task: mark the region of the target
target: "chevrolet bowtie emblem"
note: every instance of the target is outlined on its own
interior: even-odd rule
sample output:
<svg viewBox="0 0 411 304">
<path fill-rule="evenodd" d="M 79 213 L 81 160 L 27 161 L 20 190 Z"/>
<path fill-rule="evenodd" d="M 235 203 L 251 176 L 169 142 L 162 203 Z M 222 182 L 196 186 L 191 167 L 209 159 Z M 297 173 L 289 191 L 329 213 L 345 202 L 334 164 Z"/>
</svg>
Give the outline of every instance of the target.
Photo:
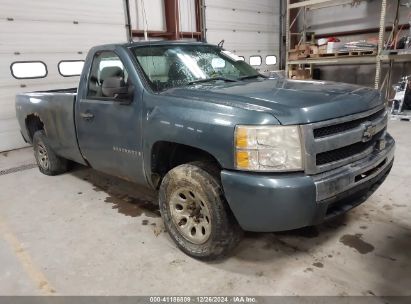
<svg viewBox="0 0 411 304">
<path fill-rule="evenodd" d="M 367 141 L 371 140 L 376 133 L 376 126 L 374 125 L 367 125 L 369 126 L 365 126 L 365 130 L 364 131 L 362 140 L 363 142 L 367 142 Z"/>
</svg>

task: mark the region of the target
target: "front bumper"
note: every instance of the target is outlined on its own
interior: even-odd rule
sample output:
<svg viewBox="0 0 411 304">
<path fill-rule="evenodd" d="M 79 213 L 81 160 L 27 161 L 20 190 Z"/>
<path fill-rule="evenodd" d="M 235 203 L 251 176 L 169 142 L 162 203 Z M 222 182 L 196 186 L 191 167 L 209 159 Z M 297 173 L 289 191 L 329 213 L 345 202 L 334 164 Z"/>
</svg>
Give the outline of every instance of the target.
<svg viewBox="0 0 411 304">
<path fill-rule="evenodd" d="M 365 158 L 342 167 L 316 175 L 311 176 L 299 173 L 265 174 L 222 170 L 221 176 L 224 192 L 229 205 L 241 227 L 246 231 L 267 232 L 290 230 L 318 224 L 328 219 L 345 212 L 364 202 L 383 182 L 391 169 L 394 159 L 395 143 L 393 138 L 387 133 L 385 150 L 376 151 Z"/>
</svg>

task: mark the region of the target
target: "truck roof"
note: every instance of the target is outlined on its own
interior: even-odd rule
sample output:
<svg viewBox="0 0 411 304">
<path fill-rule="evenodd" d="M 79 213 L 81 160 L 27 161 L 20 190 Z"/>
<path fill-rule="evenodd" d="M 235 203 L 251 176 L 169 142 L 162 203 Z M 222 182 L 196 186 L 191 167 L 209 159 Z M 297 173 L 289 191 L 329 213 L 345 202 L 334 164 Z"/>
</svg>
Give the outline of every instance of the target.
<svg viewBox="0 0 411 304">
<path fill-rule="evenodd" d="M 123 47 L 132 47 L 147 46 L 168 45 L 213 45 L 205 42 L 193 41 L 176 40 L 172 41 L 168 40 L 149 40 L 147 41 L 141 41 L 122 43 L 118 43 L 106 44 L 97 46 L 95 46 L 99 48 L 102 47 L 114 47 L 118 46 Z"/>
</svg>

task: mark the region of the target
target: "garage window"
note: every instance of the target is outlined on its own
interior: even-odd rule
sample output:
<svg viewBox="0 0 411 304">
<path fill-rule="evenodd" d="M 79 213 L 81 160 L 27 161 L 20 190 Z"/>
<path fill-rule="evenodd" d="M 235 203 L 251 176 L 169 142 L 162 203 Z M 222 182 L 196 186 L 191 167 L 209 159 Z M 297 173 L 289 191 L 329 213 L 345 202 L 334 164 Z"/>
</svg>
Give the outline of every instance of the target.
<svg viewBox="0 0 411 304">
<path fill-rule="evenodd" d="M 265 62 L 266 60 L 266 65 L 273 65 L 277 64 L 277 57 L 274 55 L 268 55 L 270 56 L 266 56 Z"/>
<path fill-rule="evenodd" d="M 261 56 L 251 56 L 250 59 L 250 65 L 255 66 L 260 66 L 262 64 L 262 60 Z"/>
<path fill-rule="evenodd" d="M 58 65 L 58 69 L 60 74 L 65 77 L 78 76 L 81 74 L 84 64 L 84 60 L 62 60 L 64 61 L 60 61 Z"/>
<path fill-rule="evenodd" d="M 10 68 L 12 76 L 17 79 L 27 79 L 42 78 L 46 77 L 48 73 L 46 64 L 44 62 L 40 61 L 16 61 L 11 64 Z"/>
</svg>

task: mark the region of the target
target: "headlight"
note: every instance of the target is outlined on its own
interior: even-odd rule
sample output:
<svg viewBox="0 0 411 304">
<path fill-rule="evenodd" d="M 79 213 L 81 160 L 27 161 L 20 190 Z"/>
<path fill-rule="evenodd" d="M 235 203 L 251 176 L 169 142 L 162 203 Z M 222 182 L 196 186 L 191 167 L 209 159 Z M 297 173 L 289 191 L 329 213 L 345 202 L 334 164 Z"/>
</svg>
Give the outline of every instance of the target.
<svg viewBox="0 0 411 304">
<path fill-rule="evenodd" d="M 236 126 L 235 135 L 235 154 L 236 168 L 240 170 L 257 171 L 299 171 L 303 170 L 302 157 L 302 152 L 300 134 L 298 126 L 240 126 Z"/>
</svg>

